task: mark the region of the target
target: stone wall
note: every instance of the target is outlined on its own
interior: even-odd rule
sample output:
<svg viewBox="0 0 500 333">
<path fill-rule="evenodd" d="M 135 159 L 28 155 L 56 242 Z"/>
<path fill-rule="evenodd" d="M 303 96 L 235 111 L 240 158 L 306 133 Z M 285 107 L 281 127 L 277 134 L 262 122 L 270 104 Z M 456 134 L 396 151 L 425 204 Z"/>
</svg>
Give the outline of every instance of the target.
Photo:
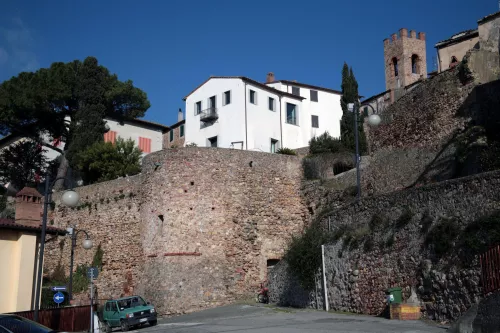
<svg viewBox="0 0 500 333">
<path fill-rule="evenodd" d="M 342 240 L 326 247 L 327 282 L 330 308 L 341 311 L 349 311 L 377 315 L 385 310 L 385 291 L 391 287 L 402 287 L 406 298 L 413 287 L 422 302 L 423 314 L 431 319 L 442 321 L 455 319 L 481 297 L 480 274 L 477 259 L 470 258 L 464 262 L 463 248 L 458 248 L 461 237 L 470 237 L 464 233 L 452 239 L 448 251 L 443 255 L 437 255 L 436 245 L 428 242 L 429 233 L 440 233 L 445 240 L 449 232 L 437 230 L 447 221 L 456 221 L 456 229 L 461 231 L 481 217 L 500 210 L 500 172 L 492 172 L 412 189 L 363 199 L 360 203 L 352 203 L 334 211 L 322 219 L 322 224 L 326 225 L 329 217 L 333 231 L 346 226 L 352 227 L 350 235 L 357 241 L 347 244 Z M 292 279 L 282 272 L 273 277 L 275 282 L 270 286 L 274 301 L 286 304 L 294 304 L 285 295 L 306 295 L 306 299 L 302 298 L 297 305 L 322 306 L 322 287 L 320 282 L 316 290 L 308 295 L 302 290 L 284 290 L 280 283 Z M 315 299 L 317 293 L 321 299 Z"/>
<path fill-rule="evenodd" d="M 300 192 L 302 170 L 299 157 L 285 155 L 212 148 L 184 148 L 166 150 L 150 154 L 144 158 L 142 174 L 132 179 L 125 179 L 79 188 L 82 199 L 82 208 L 72 210 L 57 206 L 53 219 L 56 226 L 65 227 L 76 220 L 78 227 L 88 230 L 96 244 L 101 243 L 104 251 L 104 268 L 97 282 L 100 298 L 115 297 L 125 294 L 137 293 L 143 295 L 157 307 L 160 314 L 172 315 L 227 303 L 235 299 L 254 294 L 260 282 L 266 279 L 268 260 L 281 258 L 291 236 L 302 232 L 308 213 Z M 60 261 L 67 269 L 69 240 L 60 239 L 49 246 L 46 267 L 54 268 Z M 76 252 L 75 263 L 90 262 L 93 253 L 87 253 L 79 247 Z"/>
</svg>

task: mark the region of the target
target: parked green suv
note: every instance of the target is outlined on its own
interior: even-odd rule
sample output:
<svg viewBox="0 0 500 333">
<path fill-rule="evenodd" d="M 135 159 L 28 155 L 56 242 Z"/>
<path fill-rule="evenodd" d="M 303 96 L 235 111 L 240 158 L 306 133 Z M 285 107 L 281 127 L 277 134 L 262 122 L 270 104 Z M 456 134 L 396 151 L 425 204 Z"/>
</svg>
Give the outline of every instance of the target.
<svg viewBox="0 0 500 333">
<path fill-rule="evenodd" d="M 157 325 L 157 314 L 154 307 L 148 303 L 147 303 L 139 296 L 131 296 L 113 300 L 108 300 L 105 304 L 102 315 L 102 320 L 105 326 L 106 332 L 110 333 L 113 327 L 121 327 L 121 331 L 127 331 L 132 327 L 148 323 L 152 326 Z"/>
</svg>

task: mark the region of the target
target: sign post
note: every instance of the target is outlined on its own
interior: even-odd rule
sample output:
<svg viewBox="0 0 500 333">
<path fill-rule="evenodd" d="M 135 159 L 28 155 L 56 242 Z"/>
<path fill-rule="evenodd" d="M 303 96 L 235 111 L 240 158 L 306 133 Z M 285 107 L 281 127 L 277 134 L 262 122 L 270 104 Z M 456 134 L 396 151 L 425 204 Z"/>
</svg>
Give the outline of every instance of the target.
<svg viewBox="0 0 500 333">
<path fill-rule="evenodd" d="M 90 282 L 90 290 L 91 288 L 90 295 L 91 299 L 90 300 L 90 333 L 94 333 L 94 320 L 93 322 L 94 317 L 93 310 L 93 280 L 98 277 L 98 272 L 97 267 L 89 267 L 87 271 L 87 277 L 89 278 Z"/>
</svg>

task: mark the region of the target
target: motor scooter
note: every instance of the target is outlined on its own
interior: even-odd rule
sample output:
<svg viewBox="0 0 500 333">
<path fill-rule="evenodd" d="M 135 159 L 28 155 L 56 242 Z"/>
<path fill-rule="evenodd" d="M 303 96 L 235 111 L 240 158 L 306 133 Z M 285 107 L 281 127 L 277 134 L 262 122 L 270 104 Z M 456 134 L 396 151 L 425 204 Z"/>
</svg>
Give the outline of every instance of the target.
<svg viewBox="0 0 500 333">
<path fill-rule="evenodd" d="M 269 303 L 269 290 L 267 287 L 266 288 L 262 282 L 260 285 L 260 289 L 257 295 L 257 297 L 256 299 L 258 303 L 265 303 L 265 304 Z"/>
</svg>

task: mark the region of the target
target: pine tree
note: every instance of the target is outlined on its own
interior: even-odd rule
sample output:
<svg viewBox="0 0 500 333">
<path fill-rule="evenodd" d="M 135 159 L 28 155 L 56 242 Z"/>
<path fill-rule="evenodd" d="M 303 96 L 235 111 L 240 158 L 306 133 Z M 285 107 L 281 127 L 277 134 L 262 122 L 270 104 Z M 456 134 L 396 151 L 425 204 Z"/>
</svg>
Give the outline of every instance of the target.
<svg viewBox="0 0 500 333">
<path fill-rule="evenodd" d="M 341 87 L 342 91 L 341 103 L 341 107 L 343 111 L 343 115 L 341 121 L 341 140 L 344 146 L 351 151 L 355 151 L 354 113 L 348 111 L 348 103 L 355 103 L 355 109 L 358 113 L 358 132 L 359 148 L 360 154 L 364 153 L 367 147 L 366 140 L 363 129 L 363 122 L 364 118 L 360 110 L 358 89 L 358 85 L 352 69 L 345 62 L 342 71 L 342 83 Z"/>
</svg>

